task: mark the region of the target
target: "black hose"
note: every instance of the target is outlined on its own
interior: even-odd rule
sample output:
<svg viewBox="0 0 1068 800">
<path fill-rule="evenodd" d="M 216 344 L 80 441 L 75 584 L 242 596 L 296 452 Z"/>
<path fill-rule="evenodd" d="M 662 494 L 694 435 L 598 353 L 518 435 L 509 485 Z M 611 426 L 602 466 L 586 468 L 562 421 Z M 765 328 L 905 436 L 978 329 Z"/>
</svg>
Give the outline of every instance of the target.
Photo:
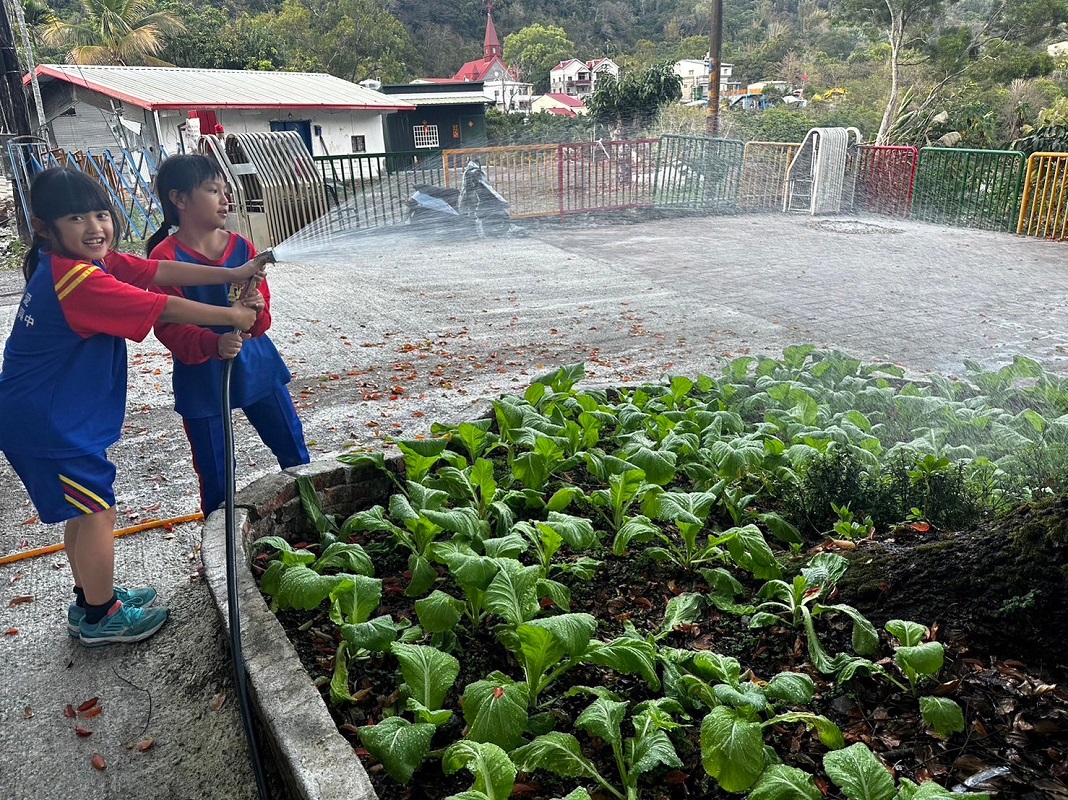
<svg viewBox="0 0 1068 800">
<path fill-rule="evenodd" d="M 226 462 L 225 481 L 226 578 L 231 657 L 237 695 L 260 800 L 270 800 L 264 768 L 260 755 L 254 728 L 241 641 L 239 606 L 236 568 L 238 555 L 235 504 L 235 453 L 233 437 L 231 398 L 230 394 L 231 378 L 234 358 L 225 361 L 222 377 L 222 399 L 224 446 Z"/>
</svg>

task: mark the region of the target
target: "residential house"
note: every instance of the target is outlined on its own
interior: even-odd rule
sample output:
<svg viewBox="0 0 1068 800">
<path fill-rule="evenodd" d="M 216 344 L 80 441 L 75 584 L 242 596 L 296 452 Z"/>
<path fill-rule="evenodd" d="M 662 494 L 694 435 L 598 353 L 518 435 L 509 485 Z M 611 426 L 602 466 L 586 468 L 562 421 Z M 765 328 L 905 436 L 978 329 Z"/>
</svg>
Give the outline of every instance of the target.
<svg viewBox="0 0 1068 800">
<path fill-rule="evenodd" d="M 550 70 L 550 93 L 580 97 L 586 97 L 596 91 L 599 81 L 606 75 L 618 77 L 620 69 L 610 58 L 602 58 L 591 61 L 582 61 L 575 59 L 564 60 Z"/>
<path fill-rule="evenodd" d="M 146 67 L 58 65 L 46 64 L 37 66 L 43 104 L 54 146 L 66 150 L 145 149 L 150 153 L 194 152 L 200 133 L 236 133 L 295 130 L 313 155 L 385 151 L 384 117 L 395 112 L 415 112 L 415 105 L 326 74 Z"/>
<path fill-rule="evenodd" d="M 532 101 L 532 112 L 545 112 L 561 116 L 571 117 L 586 114 L 588 110 L 584 102 L 580 98 L 564 94 L 551 93 L 538 96 Z"/>
<path fill-rule="evenodd" d="M 682 101 L 694 101 L 707 99 L 710 82 L 710 62 L 708 56 L 704 59 L 682 59 L 674 64 L 674 73 L 680 77 L 682 84 Z M 720 97 L 734 97 L 743 93 L 741 83 L 732 80 L 733 72 L 733 65 L 728 63 L 720 63 Z"/>
<path fill-rule="evenodd" d="M 422 82 L 416 83 L 381 86 L 381 91 L 395 101 L 413 106 L 413 110 L 395 113 L 386 118 L 386 149 L 390 152 L 410 152 L 423 149 L 432 150 L 452 148 L 486 146 L 486 107 L 494 104 L 494 98 L 486 92 L 481 82 Z"/>
</svg>

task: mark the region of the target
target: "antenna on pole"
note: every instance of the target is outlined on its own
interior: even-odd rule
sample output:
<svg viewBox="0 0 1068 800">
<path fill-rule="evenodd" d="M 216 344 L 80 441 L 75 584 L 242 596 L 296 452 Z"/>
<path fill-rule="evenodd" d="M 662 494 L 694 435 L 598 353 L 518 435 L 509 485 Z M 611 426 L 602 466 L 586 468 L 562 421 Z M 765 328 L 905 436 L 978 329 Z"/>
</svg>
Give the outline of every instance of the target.
<svg viewBox="0 0 1068 800">
<path fill-rule="evenodd" d="M 22 80 L 23 72 L 20 65 L 6 0 L 0 0 L 0 84 L 0 122 L 7 133 L 17 137 L 30 137 L 31 130 Z M 12 184 L 16 211 L 15 216 L 18 231 L 23 242 L 30 242 L 28 220 L 16 210 L 27 206 L 17 179 Z M 12 170 L 19 170 L 19 164 L 11 163 Z M 0 149 L 0 160 L 4 159 L 4 153 Z"/>
<path fill-rule="evenodd" d="M 32 48 L 21 0 L 4 0 L 9 2 L 20 30 L 27 72 L 29 73 L 39 126 L 38 135 L 47 140 L 46 130 L 47 122 L 44 111 Z M 12 36 L 12 45 L 14 41 Z"/>
</svg>

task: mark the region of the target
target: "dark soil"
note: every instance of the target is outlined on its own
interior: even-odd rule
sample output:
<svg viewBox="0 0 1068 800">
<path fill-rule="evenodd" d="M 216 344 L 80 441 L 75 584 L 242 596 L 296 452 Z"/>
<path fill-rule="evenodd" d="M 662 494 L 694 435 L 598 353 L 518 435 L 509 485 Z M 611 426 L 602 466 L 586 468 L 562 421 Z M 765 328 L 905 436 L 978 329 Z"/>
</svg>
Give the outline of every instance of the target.
<svg viewBox="0 0 1068 800">
<path fill-rule="evenodd" d="M 812 709 L 830 718 L 842 729 L 847 743 L 866 742 L 899 777 L 921 782 L 933 779 L 946 787 L 989 792 L 996 798 L 1068 800 L 1068 692 L 1055 684 L 1053 675 L 1019 659 L 1010 647 L 982 648 L 969 637 L 966 624 L 936 635 L 946 644 L 947 662 L 936 686 L 925 686 L 924 694 L 949 696 L 964 708 L 968 729 L 944 742 L 925 729 L 916 699 L 881 681 L 855 681 L 841 692 L 809 667 L 805 638 L 786 626 L 753 631 L 737 616 L 711 612 L 695 624 L 676 631 L 662 645 L 711 650 L 736 657 L 755 679 L 767 680 L 784 669 L 811 674 L 818 692 Z M 654 631 L 662 621 L 666 601 L 683 592 L 707 590 L 693 574 L 634 556 L 620 558 L 603 554 L 604 564 L 593 581 L 570 581 L 573 611 L 592 613 L 599 621 L 598 638 L 609 640 L 621 632 L 628 619 L 641 631 Z M 349 667 L 358 703 L 330 709 L 339 727 L 362 759 L 381 800 L 441 799 L 470 787 L 470 774 L 443 775 L 438 762 L 430 758 L 407 786 L 396 785 L 360 745 L 356 729 L 401 706 L 395 660 L 377 653 L 362 664 Z M 728 798 L 703 771 L 699 751 L 700 716 L 672 736 L 685 769 L 646 774 L 640 789 L 643 799 Z M 313 615 L 292 613 L 280 615 L 310 675 L 320 681 L 326 702 L 338 632 L 323 615 L 308 627 Z M 490 633 L 461 639 L 462 671 L 445 706 L 456 709 L 464 686 L 498 669 L 518 679 L 522 672 Z M 801 726 L 770 729 L 768 740 L 786 763 L 813 773 L 827 797 L 840 797 L 821 771 L 823 745 Z M 559 698 L 575 685 L 605 686 L 637 700 L 650 695 L 643 681 L 593 667 L 580 667 L 566 674 L 548 689 L 544 700 Z M 553 702 L 558 729 L 575 732 L 588 755 L 610 781 L 617 777 L 610 749 L 570 725 L 591 699 L 585 695 Z M 413 602 L 403 595 L 405 559 L 396 554 L 375 560 L 384 585 L 382 613 L 415 620 Z M 515 796 L 539 800 L 563 796 L 579 783 L 540 772 L 518 777 Z M 830 653 L 848 649 L 850 630 L 847 620 L 819 617 L 821 641 Z M 439 734 L 440 742 L 461 735 L 464 720 L 458 711 Z M 954 598 L 941 592 L 944 606 L 965 606 L 975 601 L 967 594 Z M 916 532 L 902 529 L 890 545 L 897 547 Z M 973 780 L 984 773 L 998 775 L 979 786 Z M 931 625 L 939 616 L 906 616 Z M 754 592 L 759 585 L 749 581 L 747 588 Z M 888 657 L 883 666 L 894 669 Z"/>
<path fill-rule="evenodd" d="M 914 620 L 930 625 L 937 622 L 944 631 L 960 631 L 973 651 L 1020 659 L 1063 679 L 1068 673 L 1068 498 L 1060 497 L 1024 505 L 986 527 L 957 533 L 903 526 L 888 536 L 864 543 L 849 555 L 853 564 L 838 586 L 848 601 L 864 611 L 878 625 L 894 617 Z"/>
</svg>

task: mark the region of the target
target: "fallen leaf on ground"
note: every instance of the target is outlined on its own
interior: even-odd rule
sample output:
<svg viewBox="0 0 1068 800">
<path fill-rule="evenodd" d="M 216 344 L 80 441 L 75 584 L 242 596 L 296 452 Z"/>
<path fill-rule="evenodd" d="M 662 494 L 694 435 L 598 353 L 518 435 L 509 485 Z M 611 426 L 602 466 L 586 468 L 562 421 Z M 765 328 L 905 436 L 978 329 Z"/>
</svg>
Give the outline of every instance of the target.
<svg viewBox="0 0 1068 800">
<path fill-rule="evenodd" d="M 92 735 L 92 731 L 86 729 L 80 726 L 75 726 L 75 732 L 79 737 L 86 738 Z"/>
<path fill-rule="evenodd" d="M 84 702 L 77 707 L 77 712 L 81 713 L 87 711 L 97 705 L 99 701 L 99 697 L 94 697 Z"/>
<path fill-rule="evenodd" d="M 72 705 L 73 704 L 67 704 L 64 710 L 64 716 L 72 719 L 76 717 L 76 713 Z"/>
<path fill-rule="evenodd" d="M 132 749 L 142 753 L 147 751 L 153 747 L 155 743 L 153 737 L 147 737 L 132 745 Z"/>
<path fill-rule="evenodd" d="M 5 631 L 5 636 L 13 636 L 19 634 L 19 630 L 16 628 L 10 628 Z"/>
<path fill-rule="evenodd" d="M 216 712 L 222 709 L 226 702 L 227 697 L 225 693 L 218 693 L 211 699 L 210 706 L 211 710 Z"/>
<path fill-rule="evenodd" d="M 102 706 L 97 705 L 83 712 L 79 712 L 79 716 L 84 719 L 89 719 L 93 718 L 97 716 L 102 712 L 103 708 Z"/>
<path fill-rule="evenodd" d="M 99 771 L 104 771 L 106 768 L 106 763 L 103 756 L 98 753 L 94 753 L 91 758 L 91 763 L 94 768 Z"/>
<path fill-rule="evenodd" d="M 12 598 L 9 602 L 8 606 L 13 607 L 32 602 L 35 600 L 35 596 L 31 594 L 29 595 L 22 595 Z"/>
<path fill-rule="evenodd" d="M 33 708 L 27 705 L 24 709 L 24 719 L 29 719 L 33 718 L 34 714 Z"/>
</svg>

